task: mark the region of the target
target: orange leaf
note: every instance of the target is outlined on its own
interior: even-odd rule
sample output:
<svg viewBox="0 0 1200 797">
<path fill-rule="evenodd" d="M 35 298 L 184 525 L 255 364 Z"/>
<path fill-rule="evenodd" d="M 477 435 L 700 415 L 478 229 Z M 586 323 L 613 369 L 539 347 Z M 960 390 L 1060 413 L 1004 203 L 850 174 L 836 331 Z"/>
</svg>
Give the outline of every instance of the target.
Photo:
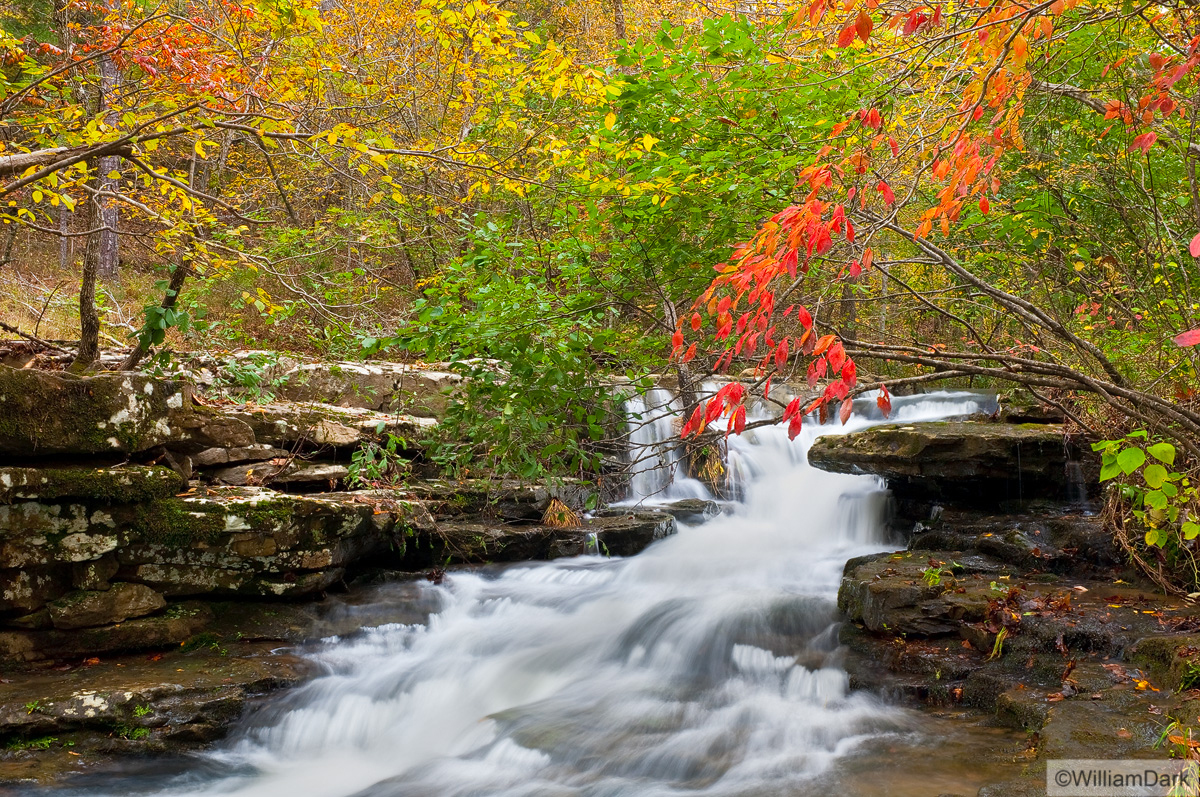
<svg viewBox="0 0 1200 797">
<path fill-rule="evenodd" d="M 839 416 L 840 420 L 843 425 L 848 421 L 852 413 L 853 405 L 853 399 L 847 398 L 842 403 L 839 412 Z"/>
<path fill-rule="evenodd" d="M 833 344 L 836 339 L 836 336 L 832 334 L 827 334 L 819 338 L 812 353 L 814 356 L 818 356 L 824 353 Z"/>
<path fill-rule="evenodd" d="M 865 11 L 860 9 L 858 16 L 855 22 L 855 29 L 859 37 L 863 42 L 867 41 L 873 28 L 873 23 L 870 17 Z"/>
</svg>

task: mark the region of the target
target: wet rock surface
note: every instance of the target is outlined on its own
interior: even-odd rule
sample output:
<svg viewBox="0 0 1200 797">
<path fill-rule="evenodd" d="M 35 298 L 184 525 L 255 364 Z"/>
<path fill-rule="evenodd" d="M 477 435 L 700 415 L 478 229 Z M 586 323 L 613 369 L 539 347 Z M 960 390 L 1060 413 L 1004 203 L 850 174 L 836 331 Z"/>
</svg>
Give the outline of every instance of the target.
<svg viewBox="0 0 1200 797">
<path fill-rule="evenodd" d="M 1060 425 L 1033 423 L 1018 424 L 971 421 L 940 422 L 884 425 L 845 435 L 833 435 L 820 438 L 809 451 L 809 461 L 814 466 L 831 472 L 876 474 L 887 479 L 894 492 L 909 497 L 926 497 L 974 504 L 1045 497 L 1063 500 L 1071 483 L 1092 484 L 1086 473 L 1076 474 L 1080 460 L 1087 464 L 1086 471 L 1093 471 L 1091 459 L 1068 442 Z"/>
<path fill-rule="evenodd" d="M 861 557 L 848 562 L 839 595 L 839 607 L 847 621 L 838 635 L 847 652 L 845 661 L 853 686 L 936 706 L 966 706 L 986 713 L 1003 725 L 1036 734 L 1030 762 L 1035 780 L 1048 758 L 1166 758 L 1157 741 L 1173 716 L 1200 696 L 1187 674 L 1200 671 L 1200 637 L 1177 629 L 1200 629 L 1200 608 L 1127 582 L 1114 572 L 1102 578 L 1052 574 L 974 552 L 912 550 Z"/>
</svg>

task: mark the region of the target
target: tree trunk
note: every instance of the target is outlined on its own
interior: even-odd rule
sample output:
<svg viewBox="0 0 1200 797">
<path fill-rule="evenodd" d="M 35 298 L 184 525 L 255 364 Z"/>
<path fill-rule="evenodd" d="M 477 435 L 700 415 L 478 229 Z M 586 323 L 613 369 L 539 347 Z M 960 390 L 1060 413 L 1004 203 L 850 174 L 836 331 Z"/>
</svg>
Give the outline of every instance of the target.
<svg viewBox="0 0 1200 797">
<path fill-rule="evenodd" d="M 169 285 L 160 304 L 162 309 L 170 309 L 174 307 L 184 283 L 191 270 L 191 246 L 190 241 L 185 244 L 184 255 L 172 273 Z M 120 370 L 126 371 L 134 370 L 149 351 L 149 347 L 144 336 L 139 336 L 138 341 L 121 365 Z"/>
<path fill-rule="evenodd" d="M 97 252 L 98 277 L 105 284 L 111 285 L 119 282 L 119 214 L 116 200 L 112 196 L 96 198 L 100 202 L 97 227 L 105 227 L 98 233 Z M 108 108 L 111 97 L 117 89 L 117 66 L 106 56 L 99 60 L 100 83 L 98 103 L 101 114 Z M 97 189 L 114 194 L 119 190 L 118 178 L 109 176 L 118 172 L 120 165 L 120 158 L 116 155 L 99 158 L 97 166 L 98 174 L 96 182 Z"/>
<path fill-rule="evenodd" d="M 68 237 L 71 226 L 71 212 L 64 203 L 59 205 L 59 263 L 61 271 L 65 272 L 70 268 L 73 252 L 72 238 Z"/>
<path fill-rule="evenodd" d="M 85 254 L 79 301 L 80 329 L 81 336 L 77 355 L 69 367 L 71 372 L 81 372 L 90 369 L 99 357 L 99 340 L 100 322 L 95 303 L 95 292 L 97 279 L 100 268 L 101 252 L 100 232 L 95 232 L 88 236 Z M 88 229 L 95 229 L 100 226 L 102 213 L 97 196 L 88 200 Z"/>
<path fill-rule="evenodd" d="M 613 13 L 616 36 L 618 40 L 627 39 L 626 21 L 623 4 L 623 0 L 613 0 Z"/>
</svg>

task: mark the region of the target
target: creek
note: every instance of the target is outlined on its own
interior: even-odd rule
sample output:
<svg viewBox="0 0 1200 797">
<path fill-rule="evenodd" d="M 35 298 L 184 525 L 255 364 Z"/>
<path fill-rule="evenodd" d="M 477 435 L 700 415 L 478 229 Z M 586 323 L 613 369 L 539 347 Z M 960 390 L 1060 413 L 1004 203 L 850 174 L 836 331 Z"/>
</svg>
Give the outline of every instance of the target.
<svg viewBox="0 0 1200 797">
<path fill-rule="evenodd" d="M 808 466 L 806 450 L 818 434 L 841 433 L 879 422 L 856 414 L 845 427 L 808 422 L 795 442 L 774 424 L 729 439 L 729 469 L 738 501 L 704 524 L 686 526 L 637 556 L 623 559 L 598 556 L 451 571 L 441 584 L 411 581 L 376 587 L 351 608 L 363 614 L 365 627 L 353 635 L 325 639 L 304 651 L 323 673 L 302 687 L 264 700 L 219 748 L 169 765 L 157 764 L 37 794 L 268 797 L 391 797 L 493 795 L 508 797 L 725 796 L 975 793 L 994 773 L 978 749 L 1011 743 L 1011 735 L 966 719 L 903 708 L 867 691 L 853 691 L 839 661 L 835 599 L 844 563 L 853 556 L 895 547 L 883 534 L 886 494 L 879 478 L 830 474 Z M 687 478 L 670 441 L 676 434 L 670 394 L 656 390 L 629 403 L 638 458 L 631 500 L 645 503 L 708 496 L 701 482 Z M 892 422 L 932 420 L 977 412 L 983 399 L 965 392 L 896 399 Z"/>
</svg>

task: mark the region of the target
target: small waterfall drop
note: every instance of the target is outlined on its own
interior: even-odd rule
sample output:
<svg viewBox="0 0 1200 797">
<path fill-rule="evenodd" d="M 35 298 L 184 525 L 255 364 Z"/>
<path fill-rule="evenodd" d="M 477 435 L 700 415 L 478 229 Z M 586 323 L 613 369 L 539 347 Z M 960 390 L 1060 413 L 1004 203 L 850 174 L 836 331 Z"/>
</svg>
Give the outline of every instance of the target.
<svg viewBox="0 0 1200 797">
<path fill-rule="evenodd" d="M 595 556 L 449 573 L 442 584 L 420 586 L 438 608 L 424 625 L 385 625 L 325 641 L 310 653 L 327 674 L 274 700 L 246 721 L 233 740 L 167 783 L 123 782 L 86 790 L 87 795 L 159 794 L 174 797 L 637 797 L 823 795 L 831 788 L 822 778 L 874 739 L 911 732 L 911 714 L 849 687 L 847 674 L 837 666 L 835 597 L 843 565 L 852 556 L 883 549 L 880 480 L 818 471 L 807 464 L 807 450 L 817 435 L 864 427 L 879 420 L 856 415 L 845 427 L 808 424 L 794 442 L 774 424 L 728 439 L 730 471 L 745 499 L 726 513 L 675 535 L 628 559 Z M 631 412 L 631 436 L 661 471 L 679 476 L 671 395 L 653 390 Z M 892 421 L 931 420 L 978 411 L 985 400 L 974 394 L 944 394 L 896 400 Z M 679 496 L 662 472 L 634 471 L 634 499 Z"/>
</svg>

